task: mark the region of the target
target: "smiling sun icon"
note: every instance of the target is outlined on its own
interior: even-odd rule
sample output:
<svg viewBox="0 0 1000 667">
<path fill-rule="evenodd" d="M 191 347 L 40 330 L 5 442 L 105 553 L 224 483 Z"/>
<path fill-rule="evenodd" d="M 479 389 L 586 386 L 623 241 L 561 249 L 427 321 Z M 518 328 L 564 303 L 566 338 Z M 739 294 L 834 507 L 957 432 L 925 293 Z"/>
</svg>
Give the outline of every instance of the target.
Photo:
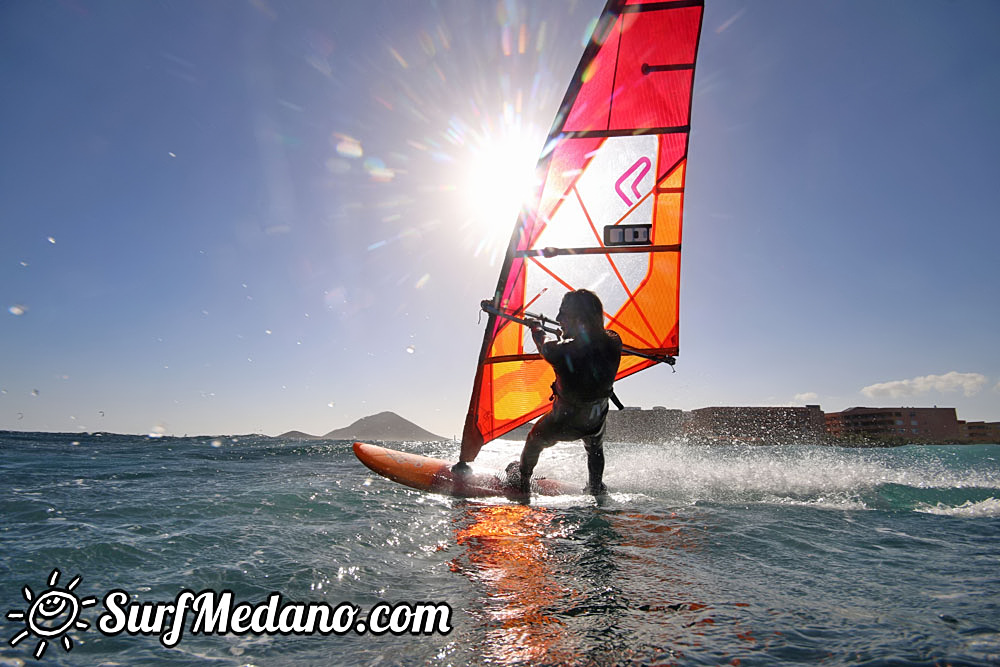
<svg viewBox="0 0 1000 667">
<path fill-rule="evenodd" d="M 58 587 L 59 573 L 58 569 L 53 569 L 48 581 L 49 589 L 36 596 L 28 585 L 23 588 L 23 596 L 29 604 L 27 611 L 11 610 L 7 612 L 7 620 L 25 620 L 25 628 L 10 640 L 9 645 L 14 646 L 32 634 L 39 639 L 34 654 L 35 659 L 40 659 L 47 647 L 49 640 L 55 640 L 61 637 L 61 644 L 68 653 L 74 645 L 67 633 L 72 629 L 86 630 L 90 627 L 88 622 L 79 619 L 82 608 L 94 605 L 98 602 L 92 597 L 81 599 L 72 591 L 81 582 L 81 577 L 77 576 L 63 589 Z"/>
</svg>

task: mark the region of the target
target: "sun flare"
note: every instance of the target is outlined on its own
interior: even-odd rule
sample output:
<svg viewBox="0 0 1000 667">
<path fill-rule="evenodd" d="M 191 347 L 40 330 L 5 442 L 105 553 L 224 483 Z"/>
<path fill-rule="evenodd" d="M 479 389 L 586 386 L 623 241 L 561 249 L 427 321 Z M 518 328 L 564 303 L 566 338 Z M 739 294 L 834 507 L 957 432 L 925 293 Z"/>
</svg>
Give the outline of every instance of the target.
<svg viewBox="0 0 1000 667">
<path fill-rule="evenodd" d="M 462 173 L 462 190 L 467 219 L 477 229 L 482 231 L 488 244 L 500 238 L 505 244 L 521 208 L 530 203 L 535 187 L 535 168 L 543 138 L 525 133 L 510 132 L 502 136 L 486 137 L 471 153 Z"/>
</svg>

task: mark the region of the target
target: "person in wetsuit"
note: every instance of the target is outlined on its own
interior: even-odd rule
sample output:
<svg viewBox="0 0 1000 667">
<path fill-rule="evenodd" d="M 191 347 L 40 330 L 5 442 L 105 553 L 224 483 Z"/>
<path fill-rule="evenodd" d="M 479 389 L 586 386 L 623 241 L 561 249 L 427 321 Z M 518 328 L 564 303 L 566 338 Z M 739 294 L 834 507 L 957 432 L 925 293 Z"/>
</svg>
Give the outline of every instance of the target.
<svg viewBox="0 0 1000 667">
<path fill-rule="evenodd" d="M 598 496 L 607 492 L 603 480 L 604 463 L 603 440 L 608 406 L 621 357 L 622 341 L 616 332 L 604 329 L 603 306 L 598 296 L 589 290 L 581 289 L 564 294 L 557 319 L 562 328 L 563 340 L 546 341 L 546 334 L 540 326 L 532 327 L 532 337 L 542 357 L 553 367 L 556 377 L 553 387 L 553 409 L 540 418 L 528 435 L 519 460 L 508 466 L 508 475 L 524 494 L 530 490 L 530 479 L 542 450 L 560 441 L 582 440 L 587 453 L 588 469 L 588 484 L 584 491 Z"/>
</svg>

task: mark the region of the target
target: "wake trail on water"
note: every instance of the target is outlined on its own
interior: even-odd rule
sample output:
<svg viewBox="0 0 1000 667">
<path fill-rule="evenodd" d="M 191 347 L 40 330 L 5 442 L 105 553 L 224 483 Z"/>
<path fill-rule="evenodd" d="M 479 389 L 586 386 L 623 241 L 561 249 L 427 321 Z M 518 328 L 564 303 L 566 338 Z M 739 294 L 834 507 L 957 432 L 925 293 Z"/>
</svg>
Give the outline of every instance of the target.
<svg viewBox="0 0 1000 667">
<path fill-rule="evenodd" d="M 606 483 L 615 491 L 637 493 L 685 504 L 706 503 L 759 503 L 804 505 L 845 510 L 904 510 L 965 517 L 1000 516 L 1000 445 L 985 455 L 958 447 L 914 446 L 889 449 L 863 449 L 808 445 L 695 444 L 677 439 L 660 444 L 614 443 L 607 447 Z M 580 469 L 580 456 L 559 463 Z"/>
<path fill-rule="evenodd" d="M 780 504 L 842 510 L 908 511 L 967 518 L 1000 517 L 1000 445 L 912 445 L 889 448 L 849 448 L 796 442 L 761 444 L 735 440 L 722 443 L 677 438 L 658 443 L 605 442 L 605 481 L 614 497 L 645 496 L 681 506 L 700 504 Z M 586 456 L 581 442 L 563 442 L 543 451 L 535 474 L 585 486 L 586 480 Z M 524 441 L 499 439 L 483 450 L 475 463 L 476 468 L 500 470 L 519 456 Z M 414 450 L 449 460 L 455 457 L 455 443 L 410 443 Z"/>
</svg>

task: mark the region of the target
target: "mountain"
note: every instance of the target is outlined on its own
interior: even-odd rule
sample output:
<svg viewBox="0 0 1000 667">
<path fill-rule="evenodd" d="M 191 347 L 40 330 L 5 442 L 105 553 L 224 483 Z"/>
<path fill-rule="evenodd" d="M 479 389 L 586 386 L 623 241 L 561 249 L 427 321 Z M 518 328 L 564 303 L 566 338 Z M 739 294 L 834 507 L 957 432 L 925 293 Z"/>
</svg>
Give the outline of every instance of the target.
<svg viewBox="0 0 1000 667">
<path fill-rule="evenodd" d="M 291 431 L 277 437 L 293 439 L 323 439 L 379 441 L 444 441 L 448 439 L 429 432 L 394 413 L 386 411 L 359 419 L 349 426 L 331 431 L 322 436 L 314 436 L 298 431 Z"/>
<path fill-rule="evenodd" d="M 325 439 L 383 440 L 396 441 L 444 441 L 448 439 L 429 432 L 392 412 L 382 412 L 375 415 L 365 417 L 344 428 L 334 430 L 321 437 Z"/>
<path fill-rule="evenodd" d="M 301 440 L 318 439 L 318 437 L 316 436 L 299 431 L 294 430 L 279 435 L 276 437 L 287 439 L 296 439 Z"/>
</svg>

